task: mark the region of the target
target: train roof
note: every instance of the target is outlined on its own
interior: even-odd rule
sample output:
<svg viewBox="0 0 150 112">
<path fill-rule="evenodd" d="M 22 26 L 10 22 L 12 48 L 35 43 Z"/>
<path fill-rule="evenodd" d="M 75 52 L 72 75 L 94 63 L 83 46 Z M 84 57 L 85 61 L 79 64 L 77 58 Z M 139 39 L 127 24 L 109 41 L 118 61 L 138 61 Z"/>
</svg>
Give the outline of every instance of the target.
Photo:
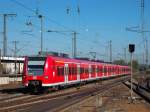
<svg viewBox="0 0 150 112">
<path fill-rule="evenodd" d="M 78 59 L 77 57 L 77 59 L 71 58 L 67 58 L 56 56 L 49 55 L 45 56 L 41 56 L 37 55 L 39 56 L 30 56 L 27 58 L 32 59 L 37 59 L 42 60 L 47 58 L 48 57 L 57 61 L 60 61 L 65 62 L 63 61 L 68 62 L 72 63 L 71 62 L 79 63 L 83 64 L 81 63 L 94 64 L 103 64 L 113 66 L 111 65 L 116 66 L 120 66 L 125 67 L 125 65 L 119 65 L 111 63 L 99 62 L 87 60 Z"/>
<path fill-rule="evenodd" d="M 88 63 L 93 64 L 102 64 L 111 65 L 109 66 L 113 65 L 116 66 L 114 65 L 119 66 L 125 66 L 123 65 L 119 65 L 113 64 L 102 62 L 97 62 L 88 60 L 84 60 L 71 58 L 65 58 L 61 57 L 51 56 L 49 54 L 48 58 L 49 57 L 56 60 L 57 61 L 61 61 L 70 62 L 81 63 L 85 63 L 90 64 Z"/>
</svg>

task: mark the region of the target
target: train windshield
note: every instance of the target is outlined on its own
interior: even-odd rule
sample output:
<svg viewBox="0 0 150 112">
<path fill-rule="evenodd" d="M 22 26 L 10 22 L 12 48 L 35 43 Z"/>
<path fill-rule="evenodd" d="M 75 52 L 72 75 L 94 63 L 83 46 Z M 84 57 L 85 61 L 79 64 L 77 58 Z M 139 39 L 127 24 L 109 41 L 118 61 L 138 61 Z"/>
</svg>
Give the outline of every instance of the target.
<svg viewBox="0 0 150 112">
<path fill-rule="evenodd" d="M 31 75 L 42 75 L 44 71 L 44 65 L 46 57 L 28 57 L 28 74 Z"/>
</svg>

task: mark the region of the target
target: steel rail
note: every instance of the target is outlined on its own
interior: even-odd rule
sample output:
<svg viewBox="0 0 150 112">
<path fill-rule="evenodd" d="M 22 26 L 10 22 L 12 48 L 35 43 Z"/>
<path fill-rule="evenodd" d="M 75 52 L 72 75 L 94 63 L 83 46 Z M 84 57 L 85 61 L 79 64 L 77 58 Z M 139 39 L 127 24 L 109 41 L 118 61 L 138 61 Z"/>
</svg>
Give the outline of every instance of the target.
<svg viewBox="0 0 150 112">
<path fill-rule="evenodd" d="M 91 95 L 95 95 L 101 93 L 101 92 L 109 90 L 109 88 L 111 88 L 117 86 L 119 83 L 129 80 L 129 77 L 122 77 L 118 79 L 116 79 L 112 81 L 107 84 L 100 86 L 93 87 L 84 89 L 82 90 L 70 92 L 71 93 L 62 94 L 54 96 L 46 96 L 36 99 L 31 100 L 26 102 L 21 102 L 21 104 L 6 105 L 0 108 L 0 111 L 9 111 L 25 108 L 30 106 L 34 107 L 35 105 L 35 109 L 40 109 L 38 108 L 37 108 L 35 104 L 39 104 L 41 105 L 42 103 L 46 104 L 44 103 L 57 104 L 55 105 L 50 105 L 49 107 L 54 111 L 60 109 L 58 108 L 59 106 L 61 110 L 62 109 L 69 105 L 71 105 L 75 103 L 79 102 L 79 101 L 91 96 Z M 49 109 L 48 107 L 44 107 L 47 108 L 40 111 L 46 110 L 50 110 Z M 69 103 L 64 103 L 64 99 L 65 101 L 69 100 Z M 50 107 L 51 106 L 53 107 Z"/>
</svg>

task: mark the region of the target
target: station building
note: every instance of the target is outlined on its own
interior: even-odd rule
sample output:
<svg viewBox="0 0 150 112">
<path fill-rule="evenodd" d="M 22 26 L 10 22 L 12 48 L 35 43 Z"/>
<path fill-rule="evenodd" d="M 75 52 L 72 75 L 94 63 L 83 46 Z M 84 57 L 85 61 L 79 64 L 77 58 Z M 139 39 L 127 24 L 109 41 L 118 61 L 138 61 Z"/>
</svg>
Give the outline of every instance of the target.
<svg viewBox="0 0 150 112">
<path fill-rule="evenodd" d="M 5 76 L 9 75 L 20 74 L 21 75 L 23 71 L 23 63 L 25 58 L 23 57 L 8 57 L 10 56 L 5 57 L 1 56 L 3 57 L 0 57 L 0 76 Z"/>
</svg>

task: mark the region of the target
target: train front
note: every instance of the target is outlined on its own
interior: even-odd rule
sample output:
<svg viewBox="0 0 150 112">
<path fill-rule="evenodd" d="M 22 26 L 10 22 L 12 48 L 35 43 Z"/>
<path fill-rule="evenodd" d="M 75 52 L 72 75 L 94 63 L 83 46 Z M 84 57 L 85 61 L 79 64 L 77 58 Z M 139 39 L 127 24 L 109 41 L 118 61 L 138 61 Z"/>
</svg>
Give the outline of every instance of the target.
<svg viewBox="0 0 150 112">
<path fill-rule="evenodd" d="M 32 89 L 35 88 L 33 89 L 37 88 L 41 88 L 42 86 L 44 72 L 46 57 L 26 57 L 25 59 L 24 66 L 23 77 L 22 79 L 23 85 Z"/>
</svg>

